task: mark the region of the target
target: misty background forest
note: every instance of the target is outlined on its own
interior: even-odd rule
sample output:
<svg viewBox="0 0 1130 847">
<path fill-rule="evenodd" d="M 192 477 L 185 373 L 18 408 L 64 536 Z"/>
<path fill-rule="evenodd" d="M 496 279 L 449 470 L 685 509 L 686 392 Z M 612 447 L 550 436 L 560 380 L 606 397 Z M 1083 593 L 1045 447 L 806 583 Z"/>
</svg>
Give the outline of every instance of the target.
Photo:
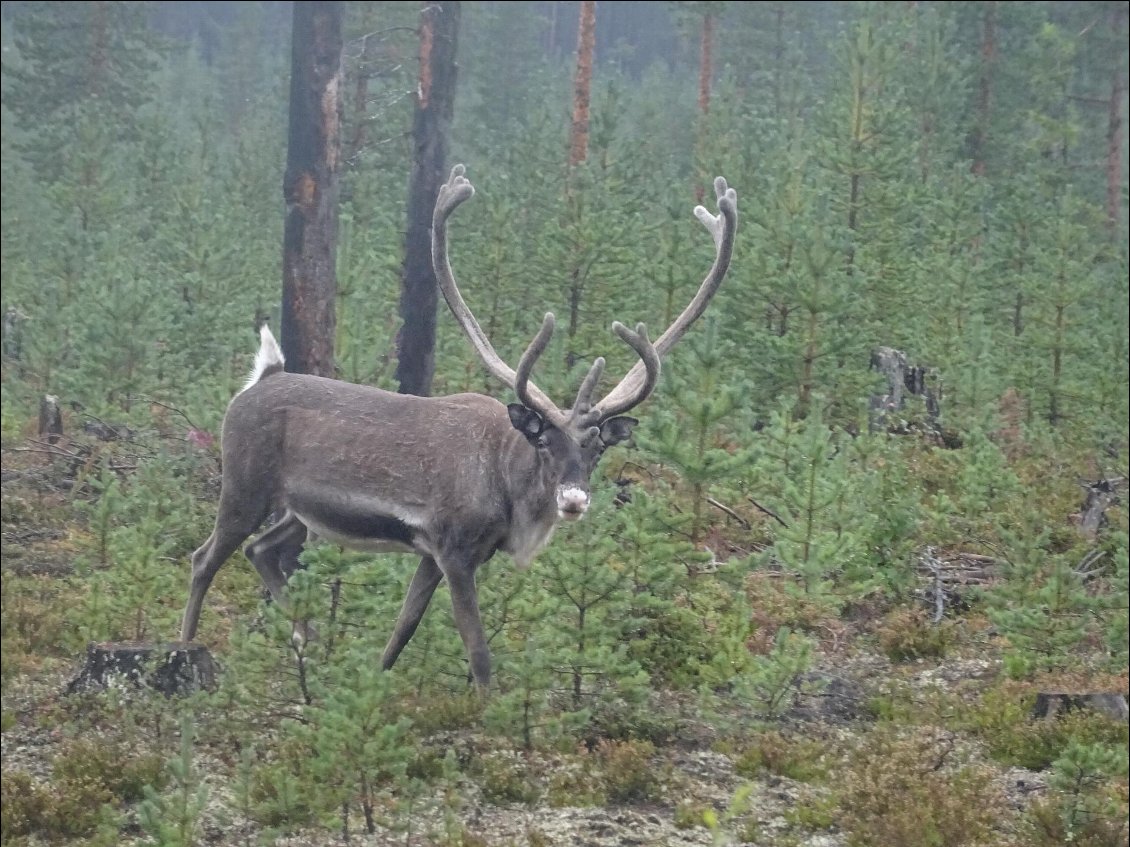
<svg viewBox="0 0 1130 847">
<path fill-rule="evenodd" d="M 1127 4 L 1120 2 L 433 2 L 324 3 L 341 21 L 341 70 L 333 188 L 318 321 L 284 302 L 284 231 L 298 195 L 287 175 L 294 6 L 281 2 L 4 2 L 2 9 L 2 638 L 3 845 L 757 845 L 761 847 L 1120 847 L 1127 844 L 1128 555 Z M 263 318 L 291 345 L 301 324 L 327 375 L 398 391 L 512 395 L 489 377 L 416 260 L 440 178 L 464 162 L 477 193 L 450 223 L 451 254 L 465 297 L 502 357 L 514 366 L 548 310 L 559 327 L 534 376 L 543 390 L 566 403 L 595 356 L 607 356 L 610 385 L 636 358 L 608 329 L 614 319 L 660 333 L 694 294 L 714 255 L 693 206 L 715 210 L 713 177 L 737 189 L 740 221 L 730 274 L 706 313 L 668 357 L 631 442 L 609 451 L 593 480 L 595 503 L 584 520 L 562 528 L 528 571 L 500 555 L 479 571 L 479 599 L 495 665 L 489 697 L 475 695 L 444 587 L 392 671 L 378 662 L 417 560 L 313 546 L 290 581 L 288 609 L 269 601 L 241 552 L 221 571 L 206 601 L 199 636 L 214 661 L 215 684 L 170 696 L 119 679 L 108 686 L 75 686 L 88 644 L 161 644 L 177 637 L 193 553 L 212 529 L 220 483 L 219 422 L 250 370 Z M 313 620 L 321 637 L 302 645 L 292 640 L 292 618 Z M 422 118 L 430 92 L 447 104 Z"/>
</svg>

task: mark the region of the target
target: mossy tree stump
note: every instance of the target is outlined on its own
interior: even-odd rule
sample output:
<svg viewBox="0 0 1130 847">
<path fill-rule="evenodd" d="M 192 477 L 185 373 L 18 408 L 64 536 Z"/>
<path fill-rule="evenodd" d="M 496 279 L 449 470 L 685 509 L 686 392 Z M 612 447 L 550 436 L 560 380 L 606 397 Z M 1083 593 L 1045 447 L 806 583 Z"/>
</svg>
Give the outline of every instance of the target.
<svg viewBox="0 0 1130 847">
<path fill-rule="evenodd" d="M 89 643 L 83 669 L 67 686 L 67 693 L 118 686 L 151 689 L 171 697 L 214 687 L 215 675 L 214 663 L 208 650 L 201 644 L 180 642 L 146 643 L 140 642 Z"/>
</svg>

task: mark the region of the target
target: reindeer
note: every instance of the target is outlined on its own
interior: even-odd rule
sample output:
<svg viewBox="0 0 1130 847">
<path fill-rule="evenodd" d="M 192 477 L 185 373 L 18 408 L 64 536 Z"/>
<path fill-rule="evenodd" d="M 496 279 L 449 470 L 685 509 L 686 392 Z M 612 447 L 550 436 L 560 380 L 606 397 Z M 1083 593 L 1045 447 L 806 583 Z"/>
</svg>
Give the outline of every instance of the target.
<svg viewBox="0 0 1130 847">
<path fill-rule="evenodd" d="M 642 322 L 634 331 L 615 321 L 611 328 L 641 359 L 601 401 L 590 402 L 605 367 L 603 357 L 595 359 L 569 409 L 559 408 L 529 380 L 532 368 L 549 343 L 555 320 L 551 312 L 513 370 L 499 357 L 459 292 L 448 256 L 447 225 L 451 213 L 475 192 L 458 164 L 440 190 L 433 216 L 432 256 L 437 278 L 449 307 L 490 374 L 512 389 L 520 402 L 506 406 L 492 397 L 471 393 L 432 398 L 404 395 L 321 377 L 285 372 L 282 352 L 265 324 L 251 377 L 227 408 L 222 429 L 223 480 L 213 534 L 192 556 L 192 573 L 181 633 L 182 642 L 195 638 L 204 597 L 215 575 L 236 548 L 257 531 L 272 512 L 282 516 L 244 551 L 277 602 L 304 544 L 313 537 L 350 548 L 378 552 L 413 552 L 422 556 L 382 656 L 383 669 L 391 668 L 415 631 L 440 581 L 447 578 L 457 627 L 467 653 L 474 682 L 484 691 L 490 684 L 491 662 L 477 601 L 475 570 L 500 550 L 509 554 L 519 567 L 527 567 L 550 537 L 557 522 L 578 520 L 590 506 L 589 478 L 606 449 L 628 439 L 637 420 L 623 414 L 644 401 L 656 387 L 662 358 L 706 308 L 728 271 L 737 223 L 736 194 L 720 176 L 714 183 L 720 215 L 697 206 L 694 213 L 713 235 L 716 251 L 713 265 L 689 305 L 653 344 Z"/>
</svg>

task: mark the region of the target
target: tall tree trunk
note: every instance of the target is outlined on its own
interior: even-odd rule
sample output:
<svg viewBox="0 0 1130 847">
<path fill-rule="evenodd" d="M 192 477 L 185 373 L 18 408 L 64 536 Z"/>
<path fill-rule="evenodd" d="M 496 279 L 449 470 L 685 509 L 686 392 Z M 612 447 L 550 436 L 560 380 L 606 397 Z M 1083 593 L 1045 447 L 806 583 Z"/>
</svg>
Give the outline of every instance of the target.
<svg viewBox="0 0 1130 847">
<path fill-rule="evenodd" d="M 109 27 L 109 12 L 106 2 L 94 2 L 91 8 L 91 33 L 90 64 L 89 77 L 85 80 L 89 96 L 99 96 L 103 89 L 109 65 L 110 44 Z"/>
<path fill-rule="evenodd" d="M 424 0 L 421 13 L 419 71 L 413 127 L 413 161 L 409 185 L 404 263 L 402 271 L 400 308 L 403 324 L 398 339 L 397 377 L 401 393 L 425 396 L 430 393 L 435 364 L 434 357 L 437 298 L 437 283 L 431 259 L 431 219 L 439 189 L 445 177 L 449 131 L 453 115 L 457 70 L 455 60 L 461 3 Z"/>
<path fill-rule="evenodd" d="M 1115 63 L 1112 75 L 1107 138 L 1108 142 L 1106 170 L 1107 187 L 1106 206 L 1108 224 L 1112 231 L 1117 231 L 1120 215 L 1122 176 L 1122 154 L 1123 132 L 1122 102 L 1126 92 L 1126 69 L 1121 61 Z M 1111 14 L 1111 28 L 1114 35 L 1116 44 L 1124 45 L 1127 16 L 1127 7 L 1121 3 Z"/>
<path fill-rule="evenodd" d="M 376 53 L 375 38 L 366 36 L 363 40 L 361 56 L 357 63 L 356 78 L 352 101 L 352 131 L 345 149 L 344 159 L 347 165 L 355 166 L 357 158 L 366 144 L 367 136 L 367 109 L 369 96 L 368 84 L 373 74 L 371 67 Z"/>
<path fill-rule="evenodd" d="M 284 236 L 281 342 L 288 371 L 333 377 L 334 369 L 336 273 L 335 258 L 338 218 L 338 174 L 341 142 L 340 135 L 342 116 L 341 89 L 342 24 L 343 2 L 296 2 L 293 7 L 292 58 L 287 165 L 283 188 L 287 208 Z"/>
<path fill-rule="evenodd" d="M 973 173 L 979 176 L 984 176 L 986 172 L 987 149 L 992 100 L 992 75 L 996 52 L 996 2 L 985 3 L 982 25 L 981 64 L 978 88 L 977 116 L 973 136 Z"/>
<path fill-rule="evenodd" d="M 595 41 L 595 13 L 596 3 L 592 0 L 582 0 L 580 6 L 572 124 L 570 138 L 569 167 L 574 168 L 586 160 L 589 140 L 591 87 Z M 582 271 L 580 253 L 574 248 L 570 250 L 569 287 L 569 317 L 567 329 L 568 347 L 566 354 L 566 366 L 571 368 L 577 358 L 573 346 L 578 328 L 586 274 Z M 570 218 L 579 213 L 570 178 L 566 184 L 566 207 Z"/>
<path fill-rule="evenodd" d="M 783 5 L 778 4 L 774 9 L 775 26 L 774 37 L 774 69 L 773 78 L 774 100 L 774 116 L 777 121 L 781 120 L 783 112 L 783 92 L 784 58 L 785 54 L 784 45 L 784 31 L 783 20 L 785 12 Z"/>
<path fill-rule="evenodd" d="M 701 155 L 707 133 L 707 121 L 710 105 L 711 81 L 712 81 L 714 16 L 712 10 L 707 10 L 703 16 L 700 43 L 700 68 L 698 86 L 699 133 L 698 145 Z M 705 188 L 701 180 L 696 180 L 695 193 L 696 202 L 702 204 L 705 196 Z M 708 179 L 708 175 L 702 175 L 702 179 Z"/>
<path fill-rule="evenodd" d="M 582 0 L 580 8 L 576 71 L 574 85 L 574 100 L 569 161 L 571 167 L 586 161 L 590 123 L 590 101 L 595 39 L 595 0 Z"/>
<path fill-rule="evenodd" d="M 698 106 L 700 115 L 705 116 L 709 111 L 712 75 L 713 49 L 714 15 L 711 11 L 707 11 L 703 17 L 700 47 L 700 67 L 698 93 Z"/>
</svg>

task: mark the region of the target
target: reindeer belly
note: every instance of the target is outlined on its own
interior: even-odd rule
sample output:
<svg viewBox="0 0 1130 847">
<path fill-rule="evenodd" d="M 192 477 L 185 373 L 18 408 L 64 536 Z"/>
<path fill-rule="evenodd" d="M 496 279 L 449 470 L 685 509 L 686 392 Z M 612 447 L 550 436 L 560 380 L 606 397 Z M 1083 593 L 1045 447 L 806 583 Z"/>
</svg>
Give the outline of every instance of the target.
<svg viewBox="0 0 1130 847">
<path fill-rule="evenodd" d="M 391 514 L 374 503 L 350 499 L 330 503 L 317 498 L 290 495 L 288 505 L 300 521 L 315 535 L 323 540 L 353 549 L 371 552 L 428 552 L 423 547 L 423 539 L 417 529 L 402 517 Z"/>
</svg>

